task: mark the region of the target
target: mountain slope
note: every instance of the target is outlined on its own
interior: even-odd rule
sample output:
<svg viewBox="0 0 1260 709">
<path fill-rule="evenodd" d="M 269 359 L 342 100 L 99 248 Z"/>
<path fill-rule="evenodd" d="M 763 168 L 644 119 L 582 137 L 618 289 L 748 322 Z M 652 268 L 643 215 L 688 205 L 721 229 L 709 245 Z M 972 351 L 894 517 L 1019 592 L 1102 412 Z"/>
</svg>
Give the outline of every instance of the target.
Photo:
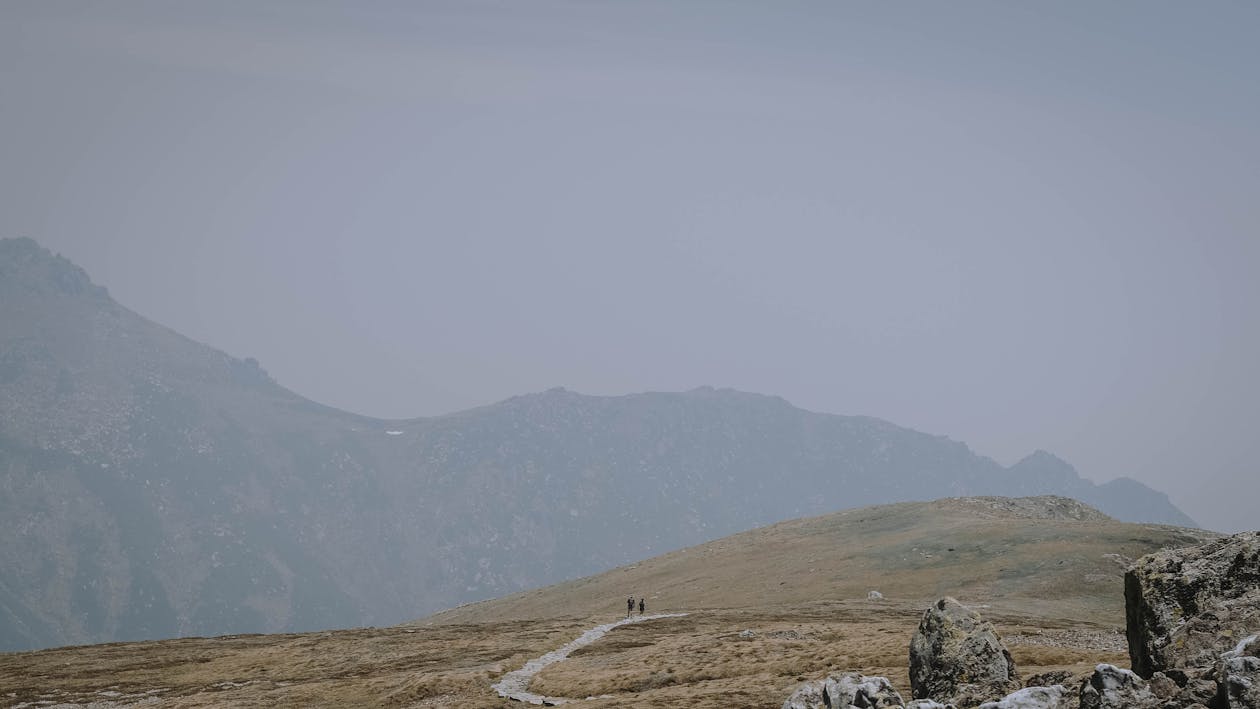
<svg viewBox="0 0 1260 709">
<path fill-rule="evenodd" d="M 863 601 L 870 590 L 879 590 L 888 601 L 922 607 L 947 594 L 1029 618 L 1068 618 L 1107 625 L 1124 624 L 1124 569 L 1134 559 L 1160 549 L 1200 544 L 1219 535 L 1183 527 L 1120 522 L 1068 497 L 1040 496 L 1019 498 L 971 497 L 871 506 L 770 525 L 645 560 L 596 575 L 452 609 L 418 622 L 422 625 L 501 622 L 509 620 L 590 616 L 619 611 L 627 594 L 646 596 L 653 611 L 789 607 L 825 601 Z"/>
<path fill-rule="evenodd" d="M 1138 484 L 1094 486 L 1061 461 L 1040 456 L 1007 469 L 955 442 L 874 419 L 809 413 L 773 397 L 704 388 L 688 392 L 593 398 L 557 389 L 443 417 L 392 422 L 353 415 L 313 403 L 279 386 L 256 364 L 193 342 L 118 305 L 78 267 L 25 239 L 0 240 L 0 539 L 0 649 L 180 635 L 278 631 L 399 622 L 455 605 L 575 577 L 759 525 L 863 504 L 970 494 L 1070 494 L 1123 518 L 1190 524 L 1165 497 Z"/>
</svg>

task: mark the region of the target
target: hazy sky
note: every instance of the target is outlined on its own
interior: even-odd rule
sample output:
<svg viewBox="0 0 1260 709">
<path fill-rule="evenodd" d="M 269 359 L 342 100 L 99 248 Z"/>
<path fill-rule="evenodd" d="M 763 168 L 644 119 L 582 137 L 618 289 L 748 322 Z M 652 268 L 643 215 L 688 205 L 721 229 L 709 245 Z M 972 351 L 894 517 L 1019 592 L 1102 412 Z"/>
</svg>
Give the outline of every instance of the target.
<svg viewBox="0 0 1260 709">
<path fill-rule="evenodd" d="M 1260 527 L 1260 36 L 1260 3 L 1001 3 L 667 2 L 7 2 L 0 3 L 0 236 L 29 236 L 82 265 L 125 306 L 236 356 L 254 356 L 283 384 L 320 402 L 383 418 L 439 414 L 557 385 L 600 395 L 718 385 L 778 395 L 813 411 L 871 415 L 960 440 L 1006 464 L 1044 447 L 1099 481 L 1126 474 L 1164 490 L 1200 523 L 1222 530 Z"/>
</svg>

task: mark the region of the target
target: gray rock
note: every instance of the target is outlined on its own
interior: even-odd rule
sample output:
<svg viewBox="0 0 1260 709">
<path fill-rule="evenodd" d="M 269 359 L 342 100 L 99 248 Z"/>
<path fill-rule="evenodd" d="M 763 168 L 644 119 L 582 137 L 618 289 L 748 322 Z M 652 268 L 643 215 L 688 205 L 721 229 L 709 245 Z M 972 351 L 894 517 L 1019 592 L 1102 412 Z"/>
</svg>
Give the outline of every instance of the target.
<svg viewBox="0 0 1260 709">
<path fill-rule="evenodd" d="M 931 699 L 919 699 L 912 700 L 907 704 L 905 709 L 958 709 L 954 704 L 943 704 Z"/>
<path fill-rule="evenodd" d="M 1081 672 L 1075 672 L 1067 670 L 1055 670 L 1033 675 L 1025 678 L 1024 687 L 1049 687 L 1055 685 L 1061 685 L 1074 693 L 1087 681 L 1093 671 Z"/>
<path fill-rule="evenodd" d="M 1149 687 L 1152 695 L 1160 699 L 1167 700 L 1176 697 L 1180 694 L 1181 689 L 1174 680 L 1160 672 L 1155 672 L 1149 680 Z"/>
<path fill-rule="evenodd" d="M 1079 709 L 1158 709 L 1165 701 L 1153 694 L 1148 683 L 1132 671 L 1121 669 L 1109 664 L 1099 664 L 1088 682 L 1081 688 Z"/>
<path fill-rule="evenodd" d="M 900 708 L 904 706 L 904 701 L 885 677 L 870 677 L 854 673 L 848 673 L 841 675 L 832 675 L 824 681 L 823 700 L 830 709 L 869 709 Z"/>
<path fill-rule="evenodd" d="M 986 701 L 999 699 L 1020 688 L 1014 662 L 991 624 L 953 598 L 946 597 L 938 601 L 925 612 L 918 629 L 910 644 L 910 680 L 914 698 L 950 702 L 963 706 L 974 706 Z"/>
<path fill-rule="evenodd" d="M 1252 635 L 1242 641 L 1232 650 L 1221 655 L 1221 663 L 1216 673 L 1220 683 L 1219 694 L 1223 696 L 1229 709 L 1260 709 L 1260 635 Z"/>
<path fill-rule="evenodd" d="M 823 697 L 823 680 L 817 680 L 801 684 L 784 702 L 781 709 L 828 709 Z"/>
<path fill-rule="evenodd" d="M 884 595 L 877 590 L 872 590 L 868 592 L 867 600 L 874 601 L 884 600 Z"/>
<path fill-rule="evenodd" d="M 982 704 L 979 709 L 1068 709 L 1071 705 L 1072 693 L 1062 685 L 1034 686 L 1025 688 L 1008 695 L 1001 700 Z"/>
<path fill-rule="evenodd" d="M 739 637 L 747 639 L 754 638 L 758 635 L 756 632 L 750 629 L 746 629 L 739 632 Z"/>
<path fill-rule="evenodd" d="M 1192 707 L 1197 704 L 1205 706 L 1214 702 L 1219 692 L 1217 682 L 1205 679 L 1193 679 L 1188 681 L 1179 694 L 1177 698 L 1179 702 L 1187 707 Z"/>
<path fill-rule="evenodd" d="M 1238 639 L 1260 629 L 1260 532 L 1248 532 L 1212 541 L 1196 547 L 1160 551 L 1143 557 L 1126 573 L 1125 583 L 1127 636 L 1132 667 L 1138 675 L 1148 678 L 1158 671 L 1181 670 L 1191 677 L 1200 677 L 1217 665 L 1220 655 L 1234 646 Z"/>
<path fill-rule="evenodd" d="M 870 677 L 854 673 L 846 673 L 839 675 L 832 675 L 823 680 L 808 682 L 798 687 L 782 706 L 783 709 L 901 709 L 905 703 L 885 677 Z"/>
</svg>

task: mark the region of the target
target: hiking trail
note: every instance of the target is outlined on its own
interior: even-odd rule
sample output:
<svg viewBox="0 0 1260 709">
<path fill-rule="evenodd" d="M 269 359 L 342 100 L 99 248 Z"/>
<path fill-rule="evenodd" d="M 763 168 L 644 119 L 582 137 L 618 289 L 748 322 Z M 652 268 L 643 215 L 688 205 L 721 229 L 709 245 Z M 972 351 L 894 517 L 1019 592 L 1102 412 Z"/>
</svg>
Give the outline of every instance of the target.
<svg viewBox="0 0 1260 709">
<path fill-rule="evenodd" d="M 586 631 L 576 639 L 559 648 L 527 662 L 522 668 L 505 674 L 492 688 L 502 697 L 531 704 L 548 705 L 557 705 L 581 700 L 570 698 L 552 697 L 535 694 L 528 691 L 528 686 L 534 676 L 548 666 L 565 659 L 574 651 L 594 642 L 616 627 L 658 619 L 687 616 L 687 613 L 668 613 L 643 616 L 634 616 L 610 623 L 597 626 Z"/>
</svg>

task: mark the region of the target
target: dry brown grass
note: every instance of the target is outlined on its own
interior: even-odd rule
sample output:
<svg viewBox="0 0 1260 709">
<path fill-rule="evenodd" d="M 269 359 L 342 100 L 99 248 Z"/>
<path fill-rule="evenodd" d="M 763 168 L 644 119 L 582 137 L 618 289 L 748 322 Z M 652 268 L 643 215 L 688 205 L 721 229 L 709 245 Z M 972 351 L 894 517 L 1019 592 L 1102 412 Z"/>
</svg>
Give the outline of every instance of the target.
<svg viewBox="0 0 1260 709">
<path fill-rule="evenodd" d="M 498 698 L 489 687 L 501 674 L 578 636 L 584 629 L 616 618 L 594 617 L 412 628 L 370 629 L 307 634 L 194 639 L 72 648 L 0 656 L 0 706 L 43 700 L 81 702 L 109 700 L 113 691 L 136 698 L 153 689 L 169 707 L 270 706 L 502 707 L 521 705 Z M 778 706 L 797 683 L 833 672 L 854 671 L 887 676 L 908 696 L 907 648 L 921 611 L 914 605 L 826 602 L 757 610 L 712 610 L 615 628 L 606 637 L 541 672 L 530 689 L 549 695 L 579 698 L 612 695 L 585 703 L 593 707 L 682 707 Z M 1124 656 L 1082 648 L 1018 646 L 1011 650 L 1024 676 L 1051 670 L 1083 671 L 1100 661 L 1126 664 Z M 999 626 L 1005 632 L 1021 632 L 1038 626 L 1038 619 L 1019 618 L 1018 623 Z M 1049 626 L 1098 630 L 1098 625 L 1050 618 Z M 755 637 L 741 637 L 742 630 L 753 630 Z"/>
</svg>

